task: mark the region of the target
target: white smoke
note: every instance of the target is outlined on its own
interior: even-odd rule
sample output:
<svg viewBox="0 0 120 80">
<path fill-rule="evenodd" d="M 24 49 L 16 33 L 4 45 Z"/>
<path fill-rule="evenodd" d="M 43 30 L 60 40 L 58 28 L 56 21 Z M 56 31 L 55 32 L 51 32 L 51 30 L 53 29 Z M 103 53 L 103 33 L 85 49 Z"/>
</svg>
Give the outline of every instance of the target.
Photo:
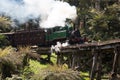
<svg viewBox="0 0 120 80">
<path fill-rule="evenodd" d="M 74 6 L 70 6 L 68 3 L 60 1 L 52 0 L 23 0 L 22 3 L 17 2 L 14 0 L 1 0 L 0 3 L 0 14 L 3 14 L 9 16 L 14 20 L 15 19 L 19 21 L 20 22 L 25 22 L 30 19 L 34 19 L 40 17 L 40 26 L 46 28 L 57 26 L 64 26 L 65 24 L 65 22 L 66 18 L 71 19 L 75 19 L 76 15 L 77 17 L 76 11 L 76 7 Z"/>
<path fill-rule="evenodd" d="M 66 43 L 57 42 L 56 45 L 51 45 L 51 53 L 58 52 L 60 52 L 62 47 L 66 47 L 70 45 L 68 41 L 64 42 Z"/>
</svg>

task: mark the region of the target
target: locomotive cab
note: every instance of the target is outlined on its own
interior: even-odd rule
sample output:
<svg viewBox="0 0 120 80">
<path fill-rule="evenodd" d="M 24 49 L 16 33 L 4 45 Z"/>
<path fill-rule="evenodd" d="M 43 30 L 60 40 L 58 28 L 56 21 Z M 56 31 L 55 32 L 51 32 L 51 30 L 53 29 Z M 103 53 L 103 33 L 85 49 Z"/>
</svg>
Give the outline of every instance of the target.
<svg viewBox="0 0 120 80">
<path fill-rule="evenodd" d="M 54 44 L 58 41 L 63 42 L 68 39 L 68 38 L 70 35 L 70 33 L 72 29 L 73 28 L 67 25 L 63 26 L 65 27 L 57 26 L 55 27 L 47 30 L 46 36 L 46 40 L 48 44 Z"/>
</svg>

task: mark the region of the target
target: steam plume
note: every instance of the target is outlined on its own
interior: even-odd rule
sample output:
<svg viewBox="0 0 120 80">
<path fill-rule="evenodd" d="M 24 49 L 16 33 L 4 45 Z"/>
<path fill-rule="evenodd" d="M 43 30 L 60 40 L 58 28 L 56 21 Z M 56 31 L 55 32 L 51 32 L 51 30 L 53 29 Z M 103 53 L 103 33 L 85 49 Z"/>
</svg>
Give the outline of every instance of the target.
<svg viewBox="0 0 120 80">
<path fill-rule="evenodd" d="M 68 3 L 60 1 L 52 0 L 22 0 L 18 2 L 14 0 L 1 0 L 0 3 L 0 14 L 3 14 L 9 16 L 14 20 L 15 19 L 22 23 L 23 23 L 30 19 L 34 19 L 40 17 L 40 26 L 46 28 L 57 26 L 64 26 L 65 24 L 65 22 L 66 18 L 71 19 L 75 19 L 76 15 L 77 15 L 76 12 L 76 7 L 74 6 L 70 6 Z"/>
</svg>

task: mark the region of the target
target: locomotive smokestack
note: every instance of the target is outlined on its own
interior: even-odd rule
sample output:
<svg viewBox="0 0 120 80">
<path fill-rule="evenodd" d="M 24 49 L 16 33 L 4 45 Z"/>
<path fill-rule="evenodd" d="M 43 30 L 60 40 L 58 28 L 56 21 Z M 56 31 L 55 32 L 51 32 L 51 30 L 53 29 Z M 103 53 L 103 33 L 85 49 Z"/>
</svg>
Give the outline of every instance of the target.
<svg viewBox="0 0 120 80">
<path fill-rule="evenodd" d="M 65 21 L 67 17 L 69 19 L 73 19 L 75 18 L 77 14 L 76 13 L 76 8 L 75 6 L 71 6 L 66 2 L 61 1 L 57 0 L 1 0 L 0 3 L 0 14 L 3 14 L 7 16 L 10 16 L 12 20 L 16 19 L 17 20 L 21 23 L 25 23 L 26 22 L 30 19 L 35 19 L 40 17 L 40 26 L 47 28 L 57 26 L 63 26 L 65 25 Z"/>
</svg>

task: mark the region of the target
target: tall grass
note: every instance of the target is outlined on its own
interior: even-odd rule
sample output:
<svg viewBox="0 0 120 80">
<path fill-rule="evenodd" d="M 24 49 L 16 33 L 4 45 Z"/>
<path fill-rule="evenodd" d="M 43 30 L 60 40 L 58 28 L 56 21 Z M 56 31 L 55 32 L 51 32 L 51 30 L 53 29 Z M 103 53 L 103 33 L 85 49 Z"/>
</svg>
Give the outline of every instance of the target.
<svg viewBox="0 0 120 80">
<path fill-rule="evenodd" d="M 9 72 L 11 74 L 16 74 L 16 71 L 18 71 L 18 72 L 23 78 L 23 80 L 50 80 L 84 80 L 81 77 L 79 72 L 71 70 L 72 69 L 68 69 L 68 66 L 66 64 L 62 65 L 57 65 L 55 64 L 56 60 L 55 61 L 56 57 L 55 55 L 52 55 L 51 60 L 53 61 L 54 65 L 46 64 L 40 64 L 40 62 L 39 61 L 30 59 L 28 61 L 28 58 L 37 56 L 37 55 L 31 52 L 30 47 L 19 47 L 17 53 L 16 50 L 14 48 L 10 47 L 7 47 L 3 49 L 0 49 L 0 61 L 3 61 L 0 64 L 4 66 L 0 66 L 0 69 L 4 69 L 2 68 L 7 65 L 7 70 L 9 71 L 1 70 L 0 70 L 3 75 L 4 75 L 3 73 L 6 72 L 6 73 Z M 6 77 L 10 77 L 8 76 L 5 73 L 5 78 Z M 30 64 L 28 65 L 26 67 L 26 64 Z"/>
<path fill-rule="evenodd" d="M 72 70 L 67 68 L 67 67 L 63 65 L 58 65 L 60 66 L 56 65 L 49 65 L 48 67 L 43 69 L 39 70 L 39 73 L 34 75 L 33 76 L 31 79 L 32 80 L 83 80 L 80 76 L 79 72 L 75 71 Z"/>
<path fill-rule="evenodd" d="M 29 48 L 21 48 L 19 49 L 21 50 L 16 52 L 16 49 L 11 47 L 7 47 L 3 49 L 0 49 L 0 66 L 1 64 L 0 68 L 0 70 L 1 68 L 0 73 L 2 73 L 3 78 L 10 77 L 5 73 L 9 73 L 9 75 L 15 74 L 19 74 L 24 67 L 25 66 L 28 64 L 28 59 L 27 54 L 31 52 L 30 51 Z"/>
<path fill-rule="evenodd" d="M 10 46 L 8 47 L 7 47 L 4 49 L 0 49 L 0 57 L 3 57 L 13 52 L 14 51 L 12 47 Z"/>
<path fill-rule="evenodd" d="M 27 54 L 31 52 L 30 47 L 31 46 L 27 46 L 23 47 L 19 46 L 18 48 L 19 52 L 23 54 Z"/>
</svg>

